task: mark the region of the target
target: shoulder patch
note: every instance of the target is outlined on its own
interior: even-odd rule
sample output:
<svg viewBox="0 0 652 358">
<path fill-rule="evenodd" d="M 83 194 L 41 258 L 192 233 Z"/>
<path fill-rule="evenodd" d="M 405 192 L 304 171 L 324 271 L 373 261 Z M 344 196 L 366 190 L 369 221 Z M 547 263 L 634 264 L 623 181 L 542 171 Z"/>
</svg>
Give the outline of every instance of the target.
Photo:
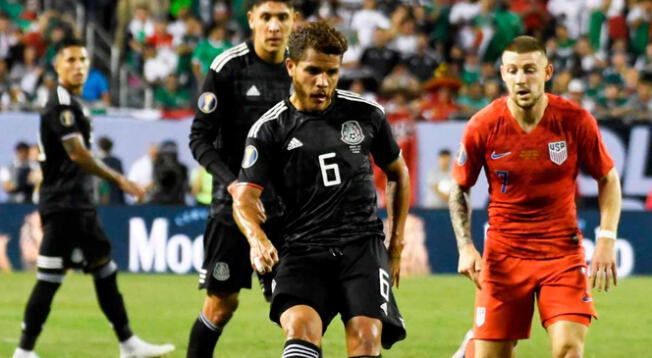
<svg viewBox="0 0 652 358">
<path fill-rule="evenodd" d="M 213 112 L 217 107 L 218 101 L 214 93 L 210 92 L 204 92 L 199 96 L 197 104 L 199 110 L 204 113 L 208 114 Z"/>
<path fill-rule="evenodd" d="M 59 118 L 61 124 L 66 127 L 69 127 L 73 126 L 74 122 L 75 122 L 74 117 L 72 110 L 70 110 L 66 109 L 61 112 Z"/>
<path fill-rule="evenodd" d="M 248 145 L 245 149 L 242 164 L 242 168 L 246 169 L 252 166 L 257 161 L 258 157 L 258 152 L 256 147 L 252 145 Z"/>
</svg>

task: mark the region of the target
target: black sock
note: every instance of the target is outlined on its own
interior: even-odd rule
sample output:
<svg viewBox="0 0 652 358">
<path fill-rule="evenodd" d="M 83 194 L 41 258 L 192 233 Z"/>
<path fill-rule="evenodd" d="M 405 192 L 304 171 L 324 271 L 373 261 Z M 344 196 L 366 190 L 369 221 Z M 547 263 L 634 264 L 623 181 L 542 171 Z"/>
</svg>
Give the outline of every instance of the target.
<svg viewBox="0 0 652 358">
<path fill-rule="evenodd" d="M 96 275 L 94 281 L 97 298 L 100 306 L 104 314 L 111 323 L 114 330 L 119 341 L 123 342 L 131 337 L 133 333 L 129 327 L 128 318 L 122 296 L 119 291 L 117 285 L 117 272 L 113 272 L 104 277 Z"/>
<path fill-rule="evenodd" d="M 217 326 L 213 323 L 201 312 L 194 324 L 191 331 L 188 345 L 187 358 L 212 358 L 215 346 L 222 332 L 223 327 Z"/>
<path fill-rule="evenodd" d="M 53 298 L 61 283 L 57 282 L 49 282 L 41 280 L 37 280 L 26 306 L 23 323 L 21 336 L 19 346 L 22 349 L 30 351 L 33 350 L 36 341 L 48 316 Z"/>
<path fill-rule="evenodd" d="M 285 342 L 282 358 L 303 358 L 308 357 L 313 358 L 317 358 L 321 357 L 321 352 L 320 348 L 313 344 L 309 342 L 303 340 L 297 339 L 290 339 Z"/>
</svg>

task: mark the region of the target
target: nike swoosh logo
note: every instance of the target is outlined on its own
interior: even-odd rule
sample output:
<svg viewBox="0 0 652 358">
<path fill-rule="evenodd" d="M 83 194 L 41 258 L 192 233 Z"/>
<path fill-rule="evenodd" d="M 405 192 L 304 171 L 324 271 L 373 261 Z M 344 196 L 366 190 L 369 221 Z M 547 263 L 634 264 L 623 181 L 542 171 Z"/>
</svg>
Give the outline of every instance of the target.
<svg viewBox="0 0 652 358">
<path fill-rule="evenodd" d="M 502 158 L 511 154 L 511 152 L 508 152 L 497 154 L 493 151 L 490 156 L 492 160 L 494 160 Z"/>
</svg>

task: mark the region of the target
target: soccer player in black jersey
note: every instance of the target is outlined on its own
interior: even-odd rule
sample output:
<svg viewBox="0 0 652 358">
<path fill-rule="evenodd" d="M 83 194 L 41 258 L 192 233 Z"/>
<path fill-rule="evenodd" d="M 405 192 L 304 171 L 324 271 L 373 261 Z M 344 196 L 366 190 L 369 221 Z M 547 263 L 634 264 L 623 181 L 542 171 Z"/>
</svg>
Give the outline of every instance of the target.
<svg viewBox="0 0 652 358">
<path fill-rule="evenodd" d="M 191 330 L 188 347 L 187 358 L 212 357 L 215 346 L 223 329 L 237 308 L 239 291 L 243 288 L 251 288 L 252 269 L 248 259 L 249 246 L 232 218 L 232 199 L 226 188 L 235 184 L 243 154 L 246 135 L 251 125 L 274 104 L 290 94 L 291 81 L 284 64 L 287 40 L 296 14 L 289 0 L 252 0 L 249 5 L 248 20 L 253 33 L 253 39 L 232 48 L 217 56 L 211 65 L 198 100 L 198 108 L 191 128 L 190 145 L 194 158 L 213 176 L 213 196 L 209 216 L 204 235 L 204 260 L 200 274 L 200 288 L 206 288 L 207 294 L 202 309 Z M 279 236 L 274 228 L 283 207 L 271 190 L 262 197 L 260 215 L 268 217 L 265 229 L 272 240 Z M 261 280 L 266 296 L 271 296 L 271 274 Z"/>
<path fill-rule="evenodd" d="M 330 321 L 339 313 L 345 325 L 347 350 L 350 357 L 380 357 L 381 345 L 387 348 L 405 337 L 405 329 L 391 290 L 392 283 L 398 285 L 404 226 L 408 211 L 410 191 L 408 171 L 381 106 L 350 92 L 335 90 L 342 56 L 348 45 L 343 35 L 324 22 L 302 24 L 290 35 L 286 65 L 293 82 L 294 94 L 270 109 L 249 130 L 238 185 L 232 187 L 234 218 L 250 244 L 250 263 L 257 271 L 269 272 L 281 255 L 274 282 L 270 318 L 281 325 L 287 335 L 282 358 L 319 357 L 321 338 Z M 271 184 L 285 205 L 282 232 L 286 247 L 280 255 L 261 227 L 260 211 L 255 203 Z M 390 243 L 388 251 L 384 245 L 383 225 L 376 213 L 377 202 L 370 156 L 388 177 L 388 210 L 390 226 Z"/>
<path fill-rule="evenodd" d="M 54 295 L 62 283 L 67 269 L 78 267 L 93 275 L 96 295 L 102 310 L 110 322 L 120 343 L 120 358 L 156 357 L 169 353 L 175 348 L 171 345 L 153 345 L 145 342 L 132 333 L 122 297 L 117 286 L 117 267 L 110 256 L 110 243 L 99 223 L 92 199 L 93 193 L 92 174 L 117 183 L 124 192 L 141 199 L 145 193 L 139 186 L 105 165 L 91 154 L 92 122 L 78 97 L 88 76 L 89 68 L 89 58 L 84 44 L 75 40 L 66 40 L 59 45 L 55 59 L 55 67 L 58 77 L 58 86 L 51 93 L 41 116 L 39 136 L 40 158 L 43 175 L 39 205 L 44 235 L 37 260 L 37 280 L 26 307 L 19 346 L 14 353 L 13 358 L 33 358 L 38 357 L 32 350 L 49 313 Z"/>
</svg>

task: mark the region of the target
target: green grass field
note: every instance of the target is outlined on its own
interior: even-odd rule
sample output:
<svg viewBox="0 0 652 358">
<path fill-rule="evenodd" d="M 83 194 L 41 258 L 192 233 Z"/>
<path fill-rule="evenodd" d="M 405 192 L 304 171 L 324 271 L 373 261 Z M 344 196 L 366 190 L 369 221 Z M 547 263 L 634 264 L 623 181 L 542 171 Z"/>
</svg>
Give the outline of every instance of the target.
<svg viewBox="0 0 652 358">
<path fill-rule="evenodd" d="M 383 357 L 448 358 L 454 352 L 472 320 L 473 287 L 464 277 L 442 275 L 419 278 L 404 278 L 400 289 L 395 291 L 408 328 L 408 340 L 397 343 L 392 350 L 383 352 Z M 148 275 L 121 274 L 119 281 L 128 309 L 133 329 L 140 336 L 153 342 L 172 342 L 178 349 L 171 357 L 184 357 L 189 329 L 201 306 L 203 292 L 196 290 L 196 276 Z M 111 329 L 97 306 L 91 279 L 79 274 L 69 274 L 55 299 L 55 303 L 36 350 L 42 358 L 85 357 L 101 358 L 118 356 L 118 347 Z M 652 357 L 652 310 L 650 306 L 652 295 L 652 277 L 635 277 L 623 280 L 618 288 L 608 293 L 596 293 L 594 297 L 601 319 L 594 323 L 589 333 L 585 358 L 633 358 Z M 259 357 L 280 357 L 283 341 L 282 330 L 267 319 L 267 304 L 263 301 L 259 290 L 243 291 L 240 308 L 223 335 L 216 350 L 216 356 L 224 358 Z M 17 344 L 24 305 L 35 279 L 33 274 L 0 274 L 0 357 L 9 357 Z M 550 357 L 547 338 L 536 317 L 531 339 L 518 345 L 518 358 Z M 335 319 L 323 340 L 324 358 L 346 357 L 341 320 Z"/>
</svg>

